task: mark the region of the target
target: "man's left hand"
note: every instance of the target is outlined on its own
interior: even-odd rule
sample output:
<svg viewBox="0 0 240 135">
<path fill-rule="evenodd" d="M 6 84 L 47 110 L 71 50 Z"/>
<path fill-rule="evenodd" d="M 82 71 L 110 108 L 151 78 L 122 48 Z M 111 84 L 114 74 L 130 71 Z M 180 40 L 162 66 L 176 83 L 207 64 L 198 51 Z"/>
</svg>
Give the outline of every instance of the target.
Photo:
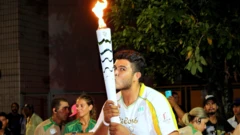
<svg viewBox="0 0 240 135">
<path fill-rule="evenodd" d="M 129 129 L 128 129 L 124 126 L 120 124 L 112 122 L 110 125 L 109 129 L 110 133 L 110 135 L 130 135 L 130 133 Z"/>
</svg>

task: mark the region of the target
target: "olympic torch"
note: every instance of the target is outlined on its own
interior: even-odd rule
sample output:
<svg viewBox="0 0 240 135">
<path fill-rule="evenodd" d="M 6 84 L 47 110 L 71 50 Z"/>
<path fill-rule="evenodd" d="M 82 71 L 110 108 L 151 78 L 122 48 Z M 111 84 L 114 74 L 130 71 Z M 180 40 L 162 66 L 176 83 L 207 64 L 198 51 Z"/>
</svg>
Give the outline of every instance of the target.
<svg viewBox="0 0 240 135">
<path fill-rule="evenodd" d="M 114 101 L 114 104 L 117 105 L 116 93 L 115 78 L 114 74 L 113 57 L 112 45 L 111 36 L 111 31 L 109 27 L 108 29 L 103 19 L 103 11 L 107 6 L 107 0 L 103 0 L 102 2 L 97 1 L 95 7 L 91 10 L 95 13 L 99 20 L 98 21 L 99 27 L 98 25 L 98 30 L 96 31 L 98 43 L 99 50 L 101 62 L 103 73 L 104 79 L 107 95 L 108 100 L 110 100 Z M 118 117 L 112 117 L 111 120 L 111 122 L 120 123 L 120 118 Z"/>
</svg>

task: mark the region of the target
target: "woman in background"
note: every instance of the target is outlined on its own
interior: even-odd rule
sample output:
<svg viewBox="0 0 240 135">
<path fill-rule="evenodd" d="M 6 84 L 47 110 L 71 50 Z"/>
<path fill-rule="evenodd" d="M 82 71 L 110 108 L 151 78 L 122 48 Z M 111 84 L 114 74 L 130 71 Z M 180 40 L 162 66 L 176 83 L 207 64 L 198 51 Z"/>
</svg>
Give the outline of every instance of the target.
<svg viewBox="0 0 240 135">
<path fill-rule="evenodd" d="M 76 106 L 78 113 L 78 119 L 74 120 L 70 122 L 65 125 L 64 134 L 73 133 L 86 133 L 93 129 L 96 123 L 95 118 L 95 113 L 94 102 L 92 98 L 89 95 L 83 94 L 79 96 L 76 101 Z"/>
<path fill-rule="evenodd" d="M 206 128 L 206 124 L 208 121 L 209 120 L 208 117 L 203 108 L 199 107 L 195 107 L 197 108 L 193 108 L 189 113 L 185 113 L 182 119 L 182 121 L 186 126 L 182 128 L 179 129 L 179 131 L 180 135 L 202 135 L 202 133 Z"/>
</svg>

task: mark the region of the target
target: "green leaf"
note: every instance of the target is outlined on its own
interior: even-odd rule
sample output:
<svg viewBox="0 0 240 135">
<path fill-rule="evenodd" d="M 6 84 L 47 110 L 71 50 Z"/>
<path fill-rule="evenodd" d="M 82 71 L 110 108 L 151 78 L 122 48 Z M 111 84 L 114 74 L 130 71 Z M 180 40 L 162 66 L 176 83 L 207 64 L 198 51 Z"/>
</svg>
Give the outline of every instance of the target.
<svg viewBox="0 0 240 135">
<path fill-rule="evenodd" d="M 152 28 L 152 24 L 150 23 L 149 22 L 148 26 L 145 31 L 146 33 Z"/>
<path fill-rule="evenodd" d="M 228 52 L 226 58 L 228 60 L 232 58 L 232 52 Z"/>
<path fill-rule="evenodd" d="M 161 29 L 164 28 L 165 24 L 163 23 L 160 27 Z"/>
<path fill-rule="evenodd" d="M 193 64 L 191 68 L 191 74 L 194 75 L 196 74 L 196 68 L 197 70 L 196 64 Z"/>
<path fill-rule="evenodd" d="M 190 59 L 189 61 L 185 68 L 190 71 L 192 67 L 192 61 Z"/>
<path fill-rule="evenodd" d="M 198 46 L 197 45 L 195 52 L 195 57 L 199 56 L 199 54 L 200 50 Z"/>
<path fill-rule="evenodd" d="M 199 72 L 202 73 L 203 71 L 203 70 L 200 63 L 198 62 L 196 62 L 196 66 Z"/>
<path fill-rule="evenodd" d="M 127 29 L 124 29 L 123 32 L 123 36 L 126 36 L 127 34 Z"/>
<path fill-rule="evenodd" d="M 200 60 L 201 64 L 206 66 L 207 64 L 207 63 L 203 57 L 201 56 L 200 55 Z"/>
</svg>

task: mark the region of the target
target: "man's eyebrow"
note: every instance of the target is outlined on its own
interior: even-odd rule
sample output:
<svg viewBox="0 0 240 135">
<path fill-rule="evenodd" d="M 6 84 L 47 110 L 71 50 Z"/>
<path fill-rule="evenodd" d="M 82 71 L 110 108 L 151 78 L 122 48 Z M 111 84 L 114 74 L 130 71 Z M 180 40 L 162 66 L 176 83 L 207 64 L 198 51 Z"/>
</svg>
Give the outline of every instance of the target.
<svg viewBox="0 0 240 135">
<path fill-rule="evenodd" d="M 61 108 L 69 108 L 69 106 L 64 106 Z"/>
<path fill-rule="evenodd" d="M 127 67 L 123 65 L 119 65 L 119 66 L 114 65 L 114 67 L 116 67 L 127 68 Z"/>
</svg>

